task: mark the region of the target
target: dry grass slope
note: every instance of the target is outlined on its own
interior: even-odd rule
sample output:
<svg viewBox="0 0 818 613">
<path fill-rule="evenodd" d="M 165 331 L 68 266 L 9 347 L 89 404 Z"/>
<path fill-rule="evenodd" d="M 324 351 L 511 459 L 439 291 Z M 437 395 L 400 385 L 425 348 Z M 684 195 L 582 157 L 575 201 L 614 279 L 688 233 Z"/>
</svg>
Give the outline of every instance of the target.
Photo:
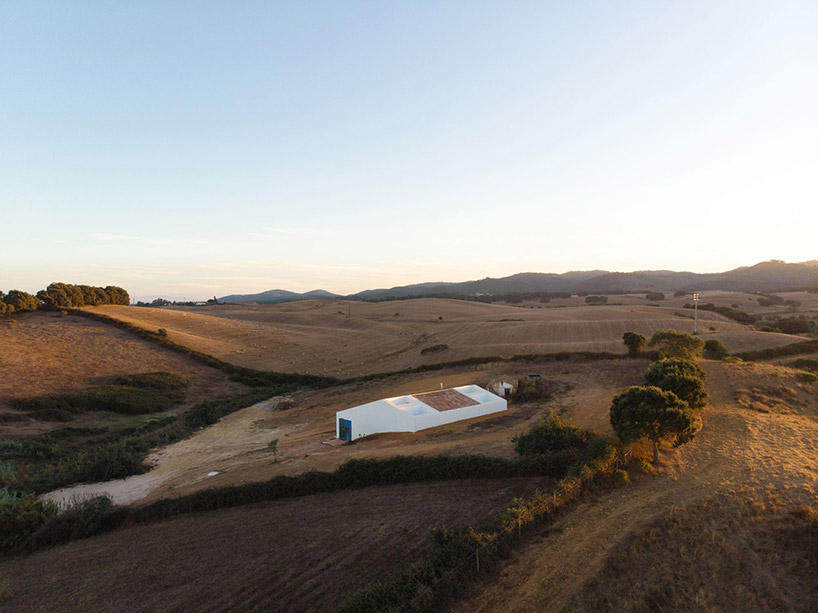
<svg viewBox="0 0 818 613">
<path fill-rule="evenodd" d="M 132 307 L 100 307 L 97 311 L 153 331 L 164 327 L 175 342 L 235 364 L 256 369 L 349 377 L 479 357 L 583 351 L 625 353 L 621 335 L 629 329 L 649 337 L 660 327 L 693 332 L 693 320 L 675 315 L 678 309 L 643 305 L 528 309 L 511 306 L 439 299 L 419 299 L 379 303 L 349 303 L 341 301 L 310 301 L 275 305 L 217 306 L 204 309 L 159 309 Z M 731 352 L 776 347 L 794 342 L 799 337 L 757 332 L 712 312 L 700 314 L 700 329 L 706 338 L 720 338 Z M 425 348 L 446 345 L 446 350 L 422 353 Z"/>
</svg>

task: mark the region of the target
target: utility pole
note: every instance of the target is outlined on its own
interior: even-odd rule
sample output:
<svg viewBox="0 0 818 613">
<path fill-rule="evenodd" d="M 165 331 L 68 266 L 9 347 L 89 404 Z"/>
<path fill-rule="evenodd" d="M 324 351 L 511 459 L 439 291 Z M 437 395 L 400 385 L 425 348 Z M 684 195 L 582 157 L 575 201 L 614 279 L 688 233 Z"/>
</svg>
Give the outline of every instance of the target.
<svg viewBox="0 0 818 613">
<path fill-rule="evenodd" d="M 694 335 L 698 335 L 698 326 L 697 311 L 697 307 L 699 299 L 699 294 L 694 292 L 693 296 L 694 310 Z"/>
</svg>

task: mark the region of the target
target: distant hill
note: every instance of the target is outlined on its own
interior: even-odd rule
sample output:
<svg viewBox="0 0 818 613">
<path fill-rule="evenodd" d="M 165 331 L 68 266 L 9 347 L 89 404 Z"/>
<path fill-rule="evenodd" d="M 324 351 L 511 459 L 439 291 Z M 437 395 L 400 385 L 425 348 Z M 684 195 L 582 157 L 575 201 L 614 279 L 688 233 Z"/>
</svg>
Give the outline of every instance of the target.
<svg viewBox="0 0 818 613">
<path fill-rule="evenodd" d="M 385 300 L 437 296 L 464 297 L 486 295 L 502 296 L 512 294 L 541 293 L 607 293 L 717 289 L 731 291 L 767 292 L 809 289 L 818 289 L 818 260 L 799 263 L 786 263 L 777 259 L 720 273 L 703 274 L 662 270 L 657 271 L 611 272 L 602 270 L 584 271 L 573 271 L 561 274 L 527 272 L 504 277 L 458 282 L 431 282 L 388 288 L 366 290 L 346 297 L 320 290 L 300 294 L 279 289 L 255 294 L 224 296 L 219 302 L 250 302 L 269 303 L 320 298 L 344 298 L 356 300 Z"/>
<path fill-rule="evenodd" d="M 244 303 L 248 302 L 267 303 L 277 303 L 301 300 L 339 298 L 340 296 L 324 290 L 319 289 L 304 293 L 298 293 L 280 289 L 275 289 L 255 294 L 234 294 L 218 298 L 218 302 L 223 303 Z"/>
</svg>

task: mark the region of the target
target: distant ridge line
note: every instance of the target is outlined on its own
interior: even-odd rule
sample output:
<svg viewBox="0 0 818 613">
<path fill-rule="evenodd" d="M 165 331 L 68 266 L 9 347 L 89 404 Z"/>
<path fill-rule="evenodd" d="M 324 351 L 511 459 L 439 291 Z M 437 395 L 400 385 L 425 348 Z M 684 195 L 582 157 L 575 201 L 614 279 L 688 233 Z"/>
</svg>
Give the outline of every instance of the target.
<svg viewBox="0 0 818 613">
<path fill-rule="evenodd" d="M 363 291 L 345 296 L 322 290 L 299 293 L 281 289 L 270 290 L 254 294 L 232 294 L 217 299 L 224 303 L 276 303 L 314 299 L 339 299 L 373 301 L 408 298 L 437 297 L 463 298 L 484 295 L 498 296 L 532 293 L 634 293 L 656 291 L 688 291 L 713 290 L 759 292 L 818 290 L 818 260 L 790 264 L 779 260 L 771 260 L 746 267 L 742 267 L 720 273 L 698 273 L 661 270 L 655 271 L 614 272 L 601 270 L 573 271 L 560 274 L 531 272 L 519 273 L 504 278 L 489 278 L 460 282 L 430 282 Z"/>
</svg>

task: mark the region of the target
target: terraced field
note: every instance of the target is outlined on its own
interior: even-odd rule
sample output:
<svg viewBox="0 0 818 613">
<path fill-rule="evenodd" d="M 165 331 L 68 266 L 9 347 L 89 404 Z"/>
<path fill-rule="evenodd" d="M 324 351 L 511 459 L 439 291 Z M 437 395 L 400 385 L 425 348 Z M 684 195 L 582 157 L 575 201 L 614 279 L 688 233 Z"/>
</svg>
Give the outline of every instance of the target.
<svg viewBox="0 0 818 613">
<path fill-rule="evenodd" d="M 621 334 L 629 330 L 649 336 L 662 327 L 692 332 L 695 323 L 676 308 L 645 305 L 625 305 L 526 308 L 440 299 L 421 299 L 378 303 L 349 303 L 342 301 L 312 301 L 273 305 L 241 305 L 186 309 L 177 308 L 99 307 L 97 311 L 151 330 L 165 328 L 173 341 L 239 365 L 260 369 L 348 377 L 478 357 L 581 351 L 625 353 Z M 731 352 L 781 346 L 801 339 L 792 336 L 759 332 L 714 313 L 699 312 L 699 329 L 704 338 L 720 338 Z"/>
</svg>

